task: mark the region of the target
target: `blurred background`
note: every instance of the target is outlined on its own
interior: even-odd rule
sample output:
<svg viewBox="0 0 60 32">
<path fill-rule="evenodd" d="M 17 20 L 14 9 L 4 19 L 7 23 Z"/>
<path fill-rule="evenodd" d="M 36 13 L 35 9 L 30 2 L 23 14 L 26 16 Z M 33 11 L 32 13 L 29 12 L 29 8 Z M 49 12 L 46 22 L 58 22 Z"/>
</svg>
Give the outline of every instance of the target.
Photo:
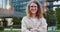
<svg viewBox="0 0 60 32">
<path fill-rule="evenodd" d="M 11 29 L 15 30 L 19 30 L 19 32 L 20 32 L 21 28 L 21 21 L 24 16 L 26 16 L 26 12 L 24 11 L 26 11 L 26 7 L 28 3 L 30 0 L 0 0 L 0 30 L 4 31 L 7 30 L 13 30 Z M 60 0 L 36 0 L 38 1 L 42 4 L 43 12 L 43 14 L 46 20 L 47 20 L 47 24 L 48 24 L 47 30 L 51 32 L 50 30 L 56 31 L 54 30 L 60 31 Z"/>
</svg>

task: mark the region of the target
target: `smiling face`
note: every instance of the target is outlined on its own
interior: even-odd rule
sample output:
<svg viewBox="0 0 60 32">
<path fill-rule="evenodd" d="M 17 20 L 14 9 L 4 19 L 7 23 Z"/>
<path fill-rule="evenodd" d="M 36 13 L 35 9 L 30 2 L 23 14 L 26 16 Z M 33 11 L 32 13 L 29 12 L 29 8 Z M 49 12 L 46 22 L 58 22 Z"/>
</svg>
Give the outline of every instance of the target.
<svg viewBox="0 0 60 32">
<path fill-rule="evenodd" d="M 26 9 L 26 13 L 28 17 L 32 17 L 34 14 L 38 19 L 42 17 L 42 7 L 40 3 L 38 2 L 40 1 L 37 1 L 33 0 L 35 1 L 30 1 L 27 6 Z"/>
<path fill-rule="evenodd" d="M 36 14 L 38 7 L 37 9 L 37 4 L 33 3 L 31 3 L 30 6 L 30 10 L 32 14 Z"/>
</svg>

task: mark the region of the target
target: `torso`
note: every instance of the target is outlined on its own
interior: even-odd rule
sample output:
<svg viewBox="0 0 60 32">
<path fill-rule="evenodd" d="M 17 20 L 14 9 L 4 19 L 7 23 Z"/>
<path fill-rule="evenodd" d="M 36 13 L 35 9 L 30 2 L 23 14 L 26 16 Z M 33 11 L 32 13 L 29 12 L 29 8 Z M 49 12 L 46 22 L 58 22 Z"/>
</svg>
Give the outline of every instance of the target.
<svg viewBox="0 0 60 32">
<path fill-rule="evenodd" d="M 32 28 L 39 27 L 41 23 L 41 19 L 38 20 L 37 18 L 30 18 L 30 19 L 26 17 L 27 21 L 26 19 L 26 25 L 29 29 L 29 27 Z"/>
</svg>

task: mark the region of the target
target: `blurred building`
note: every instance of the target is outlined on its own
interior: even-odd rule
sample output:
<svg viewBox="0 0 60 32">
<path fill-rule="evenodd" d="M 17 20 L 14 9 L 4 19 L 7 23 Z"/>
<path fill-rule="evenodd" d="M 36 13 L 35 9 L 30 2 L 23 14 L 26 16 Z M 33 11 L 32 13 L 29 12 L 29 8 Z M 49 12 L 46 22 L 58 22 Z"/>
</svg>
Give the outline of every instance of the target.
<svg viewBox="0 0 60 32">
<path fill-rule="evenodd" d="M 46 4 L 47 8 L 47 11 L 53 11 L 53 7 L 59 7 L 60 5 L 52 5 L 55 3 L 52 3 L 56 1 L 56 2 L 60 1 L 60 0 L 47 0 L 45 1 L 47 5 Z"/>
<path fill-rule="evenodd" d="M 0 0 L 1 2 L 1 6 L 3 7 L 0 8 L 1 10 L 0 11 L 0 15 L 1 17 L 5 17 L 16 16 L 25 16 L 27 14 L 25 14 L 27 3 L 31 0 Z M 44 7 L 44 0 L 36 0 L 39 1 L 42 5 L 42 7 Z M 45 8 L 43 8 L 43 9 L 44 9 Z"/>
<path fill-rule="evenodd" d="M 0 8 L 0 17 L 8 17 L 13 15 L 14 13 L 14 12 L 10 4 L 10 1 L 9 0 L 0 0 L 1 1 L 0 4 L 1 5 L 2 5 Z"/>
<path fill-rule="evenodd" d="M 31 0 L 10 0 L 12 6 L 14 11 L 14 14 L 20 16 L 25 16 L 25 14 L 27 3 Z M 44 6 L 44 0 L 36 0 L 39 1 L 42 5 L 43 8 Z"/>
<path fill-rule="evenodd" d="M 13 20 L 11 16 L 15 13 L 14 12 L 10 4 L 10 1 L 8 0 L 0 0 L 0 6 L 1 4 L 0 11 L 0 26 L 4 26 L 4 27 L 8 26 L 13 25 L 12 19 Z"/>
</svg>

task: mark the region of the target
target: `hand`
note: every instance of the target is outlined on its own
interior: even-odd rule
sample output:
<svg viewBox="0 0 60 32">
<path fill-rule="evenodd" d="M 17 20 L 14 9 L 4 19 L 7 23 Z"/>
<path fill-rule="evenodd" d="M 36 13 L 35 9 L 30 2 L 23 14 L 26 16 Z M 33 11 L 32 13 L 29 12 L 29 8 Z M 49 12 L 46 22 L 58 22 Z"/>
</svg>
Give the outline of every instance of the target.
<svg viewBox="0 0 60 32">
<path fill-rule="evenodd" d="M 33 31 L 30 32 L 41 32 L 37 30 Z"/>
<path fill-rule="evenodd" d="M 33 29 L 30 30 L 33 31 L 37 30 L 37 28 L 33 28 Z"/>
<path fill-rule="evenodd" d="M 32 32 L 39 32 L 37 28 L 33 28 L 35 29 L 31 29 Z"/>
<path fill-rule="evenodd" d="M 26 29 L 30 30 L 29 31 L 32 29 L 31 27 Z"/>
</svg>

